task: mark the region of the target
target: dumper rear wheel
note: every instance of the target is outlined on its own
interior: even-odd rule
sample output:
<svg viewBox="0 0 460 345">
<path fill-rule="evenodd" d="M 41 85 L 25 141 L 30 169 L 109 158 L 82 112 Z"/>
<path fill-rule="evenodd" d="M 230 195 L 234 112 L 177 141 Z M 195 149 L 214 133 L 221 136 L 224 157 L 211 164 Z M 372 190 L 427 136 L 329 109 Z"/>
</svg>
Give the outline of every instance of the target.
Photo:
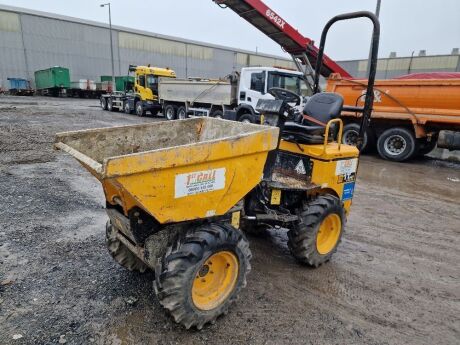
<svg viewBox="0 0 460 345">
<path fill-rule="evenodd" d="M 251 254 L 248 243 L 243 233 L 228 225 L 214 223 L 212 224 L 199 226 L 189 230 L 173 246 L 169 247 L 161 262 L 156 266 L 154 287 L 159 300 L 163 307 L 167 309 L 177 323 L 184 325 L 187 329 L 194 327 L 201 329 L 206 323 L 214 323 L 218 316 L 227 313 L 230 304 L 236 299 L 239 292 L 246 284 L 246 276 L 250 269 Z"/>
<path fill-rule="evenodd" d="M 293 256 L 300 262 L 316 268 L 329 260 L 335 252 L 340 242 L 344 230 L 345 218 L 345 213 L 340 201 L 337 197 L 330 195 L 322 195 L 310 203 L 305 203 L 300 211 L 300 219 L 288 233 L 288 246 Z"/>
<path fill-rule="evenodd" d="M 113 226 L 109 220 L 106 225 L 106 242 L 108 250 L 110 254 L 116 262 L 122 266 L 130 271 L 137 271 L 143 273 L 148 269 L 147 265 L 143 262 L 122 243 L 116 236 L 117 231 Z"/>
</svg>

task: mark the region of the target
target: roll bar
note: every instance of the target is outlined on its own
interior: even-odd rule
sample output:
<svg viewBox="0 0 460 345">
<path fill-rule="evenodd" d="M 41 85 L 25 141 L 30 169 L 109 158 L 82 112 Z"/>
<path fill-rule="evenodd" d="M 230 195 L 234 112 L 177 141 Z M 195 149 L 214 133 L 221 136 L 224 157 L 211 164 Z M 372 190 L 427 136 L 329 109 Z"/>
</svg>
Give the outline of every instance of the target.
<svg viewBox="0 0 460 345">
<path fill-rule="evenodd" d="M 374 98 L 374 87 L 378 58 L 378 52 L 380 36 L 380 25 L 379 20 L 376 15 L 371 12 L 365 11 L 359 11 L 335 16 L 327 23 L 322 32 L 317 61 L 315 68 L 315 75 L 313 93 L 319 93 L 319 80 L 320 74 L 323 64 L 324 51 L 326 40 L 330 27 L 334 24 L 339 21 L 361 18 L 367 18 L 371 20 L 373 24 L 373 32 L 372 37 L 371 52 L 368 63 L 370 65 L 368 79 L 367 89 L 365 99 L 364 107 L 356 110 L 362 110 L 363 115 L 362 115 L 358 140 L 358 147 L 361 148 L 362 146 L 364 134 L 370 123 Z"/>
</svg>

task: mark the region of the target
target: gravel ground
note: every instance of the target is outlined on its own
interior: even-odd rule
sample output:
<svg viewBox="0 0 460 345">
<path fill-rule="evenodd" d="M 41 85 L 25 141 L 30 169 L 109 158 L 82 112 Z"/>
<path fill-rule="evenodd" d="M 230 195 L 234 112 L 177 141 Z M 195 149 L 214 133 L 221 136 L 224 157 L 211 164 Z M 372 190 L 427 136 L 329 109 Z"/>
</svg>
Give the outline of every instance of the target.
<svg viewBox="0 0 460 345">
<path fill-rule="evenodd" d="M 342 245 L 331 262 L 315 270 L 298 265 L 290 255 L 286 245 L 287 238 L 284 231 L 276 230 L 261 238 L 250 238 L 254 258 L 248 284 L 230 313 L 202 331 L 187 331 L 175 324 L 166 316 L 155 297 L 152 288 L 153 275 L 149 273 L 143 275 L 127 272 L 112 261 L 104 245 L 104 226 L 106 219 L 103 194 L 98 182 L 71 157 L 52 149 L 53 135 L 60 131 L 150 122 L 159 120 L 101 111 L 94 100 L 0 97 L 0 344 L 203 344 L 430 344 L 460 344 L 460 239 L 460 165 L 433 160 L 422 160 L 405 164 L 388 163 L 371 156 L 363 157 L 353 206 Z"/>
</svg>

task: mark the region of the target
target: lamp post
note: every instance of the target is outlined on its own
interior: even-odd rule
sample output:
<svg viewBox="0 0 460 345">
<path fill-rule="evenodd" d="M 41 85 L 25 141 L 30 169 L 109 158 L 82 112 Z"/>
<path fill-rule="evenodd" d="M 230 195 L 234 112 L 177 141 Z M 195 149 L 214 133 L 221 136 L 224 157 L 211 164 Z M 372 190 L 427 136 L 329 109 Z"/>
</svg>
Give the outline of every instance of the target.
<svg viewBox="0 0 460 345">
<path fill-rule="evenodd" d="M 109 21 L 110 41 L 111 59 L 112 71 L 112 90 L 114 87 L 115 79 L 114 64 L 113 45 L 112 31 L 111 14 L 111 6 L 110 1 L 109 3 L 101 4 L 100 7 L 103 7 L 108 6 L 109 12 Z"/>
</svg>

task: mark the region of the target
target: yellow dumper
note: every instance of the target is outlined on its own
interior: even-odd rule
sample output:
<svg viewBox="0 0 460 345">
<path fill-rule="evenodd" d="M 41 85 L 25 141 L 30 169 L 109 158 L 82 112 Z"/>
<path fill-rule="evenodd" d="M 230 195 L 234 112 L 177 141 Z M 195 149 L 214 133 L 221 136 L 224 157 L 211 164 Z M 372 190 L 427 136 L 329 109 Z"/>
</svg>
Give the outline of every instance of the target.
<svg viewBox="0 0 460 345">
<path fill-rule="evenodd" d="M 103 184 L 109 220 L 106 229 L 108 250 L 115 260 L 127 269 L 142 272 L 151 268 L 155 273 L 154 287 L 160 302 L 179 324 L 200 329 L 208 322 L 212 323 L 228 309 L 246 283 L 246 276 L 250 269 L 251 251 L 242 230 L 254 232 L 263 227 L 279 226 L 288 230 L 288 245 L 293 256 L 302 263 L 317 267 L 330 259 L 342 238 L 354 191 L 359 152 L 355 146 L 341 145 L 343 125 L 339 118 L 343 108 L 343 98 L 338 94 L 317 92 L 306 103 L 301 113 L 295 105 L 300 106 L 301 97 L 286 89 L 273 88 L 268 91 L 274 98 L 270 100 L 260 100 L 257 107 L 263 126 L 210 118 L 199 118 L 123 127 L 89 130 L 57 134 L 55 147 L 72 155 Z M 319 90 L 318 84 L 326 35 L 331 25 L 337 21 L 363 17 L 371 19 L 374 25 L 371 66 L 364 108 L 353 108 L 363 113 L 358 143 L 362 144 L 372 111 L 379 31 L 378 19 L 370 12 L 358 12 L 334 17 L 323 30 L 315 76 L 315 91 Z"/>
<path fill-rule="evenodd" d="M 256 125 L 211 118 L 200 118 L 130 126 L 79 131 L 57 134 L 55 147 L 72 155 L 102 183 L 106 199 L 106 205 L 109 218 L 106 228 L 107 247 L 114 260 L 129 270 L 143 272 L 148 269 L 155 270 L 154 287 L 161 304 L 171 313 L 175 320 L 188 328 L 195 326 L 199 329 L 225 312 L 246 282 L 246 276 L 250 269 L 251 254 L 247 240 L 240 228 L 254 232 L 268 226 L 279 225 L 289 229 L 289 246 L 293 254 L 299 261 L 316 267 L 327 261 L 335 251 L 343 232 L 346 214 L 351 203 L 358 153 L 357 148 L 329 141 L 328 135 L 293 139 L 296 125 L 292 123 L 280 124 L 275 120 L 285 113 L 286 102 L 274 100 L 260 103 L 260 110 L 266 109 L 267 126 Z M 320 144 L 308 144 L 305 140 L 320 140 Z M 335 118 L 328 126 L 327 133 L 334 122 L 341 122 Z M 282 140 L 280 136 L 280 127 L 285 129 Z"/>
</svg>

